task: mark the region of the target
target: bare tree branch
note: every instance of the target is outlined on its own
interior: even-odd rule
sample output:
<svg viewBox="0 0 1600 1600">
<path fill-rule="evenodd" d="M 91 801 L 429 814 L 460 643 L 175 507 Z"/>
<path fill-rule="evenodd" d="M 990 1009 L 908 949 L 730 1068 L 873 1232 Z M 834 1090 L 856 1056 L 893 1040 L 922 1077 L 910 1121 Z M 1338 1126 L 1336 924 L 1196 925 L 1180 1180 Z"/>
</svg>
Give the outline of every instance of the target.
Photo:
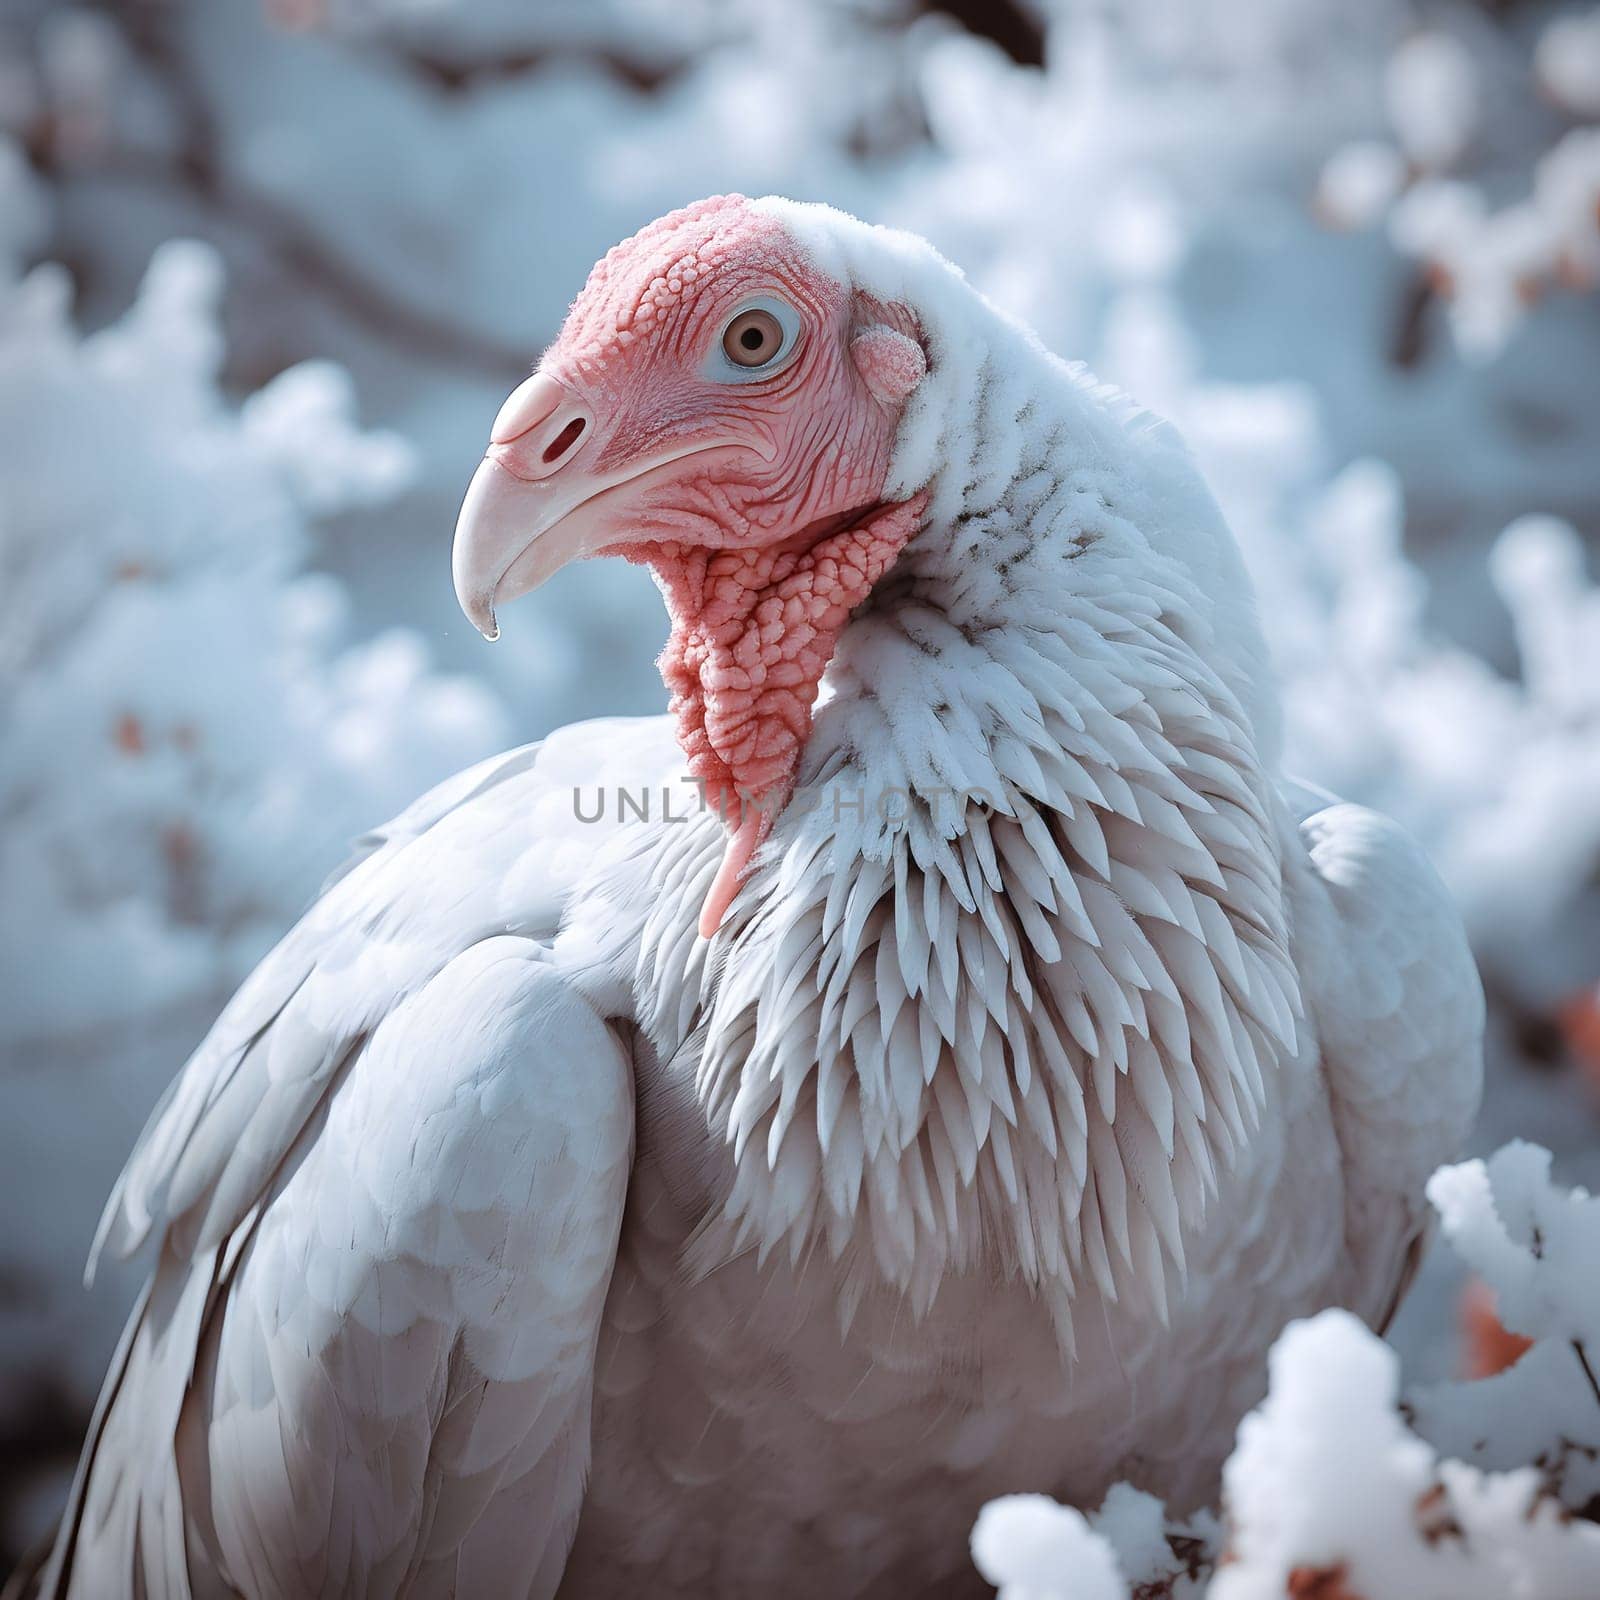
<svg viewBox="0 0 1600 1600">
<path fill-rule="evenodd" d="M 440 315 L 392 290 L 337 249 L 293 209 L 228 172 L 218 157 L 222 144 L 215 117 L 174 36 L 171 14 L 165 8 L 133 7 L 117 13 L 131 47 L 166 92 L 181 130 L 175 156 L 125 147 L 111 149 L 95 164 L 94 174 L 137 186 L 179 190 L 222 221 L 240 228 L 288 270 L 372 332 L 439 364 L 481 371 L 512 383 L 530 371 L 538 352 L 494 338 Z M 28 153 L 41 175 L 57 183 L 69 181 L 74 170 L 57 162 L 48 137 L 32 141 Z"/>
</svg>

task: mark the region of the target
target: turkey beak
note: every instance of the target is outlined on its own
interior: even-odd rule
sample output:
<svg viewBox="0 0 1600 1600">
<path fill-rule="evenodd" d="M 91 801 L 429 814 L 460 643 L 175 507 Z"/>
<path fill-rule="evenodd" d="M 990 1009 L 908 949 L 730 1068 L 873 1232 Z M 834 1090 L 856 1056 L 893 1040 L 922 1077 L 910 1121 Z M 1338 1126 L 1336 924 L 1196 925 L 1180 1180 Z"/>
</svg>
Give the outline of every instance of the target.
<svg viewBox="0 0 1600 1600">
<path fill-rule="evenodd" d="M 576 394 L 548 374 L 536 373 L 511 393 L 494 421 L 490 446 L 471 481 L 458 516 L 452 555 L 454 587 L 462 610 L 487 640 L 498 638 L 495 605 L 532 591 L 570 562 L 595 553 L 603 542 L 602 518 L 584 509 L 608 484 L 573 463 L 584 457 L 596 427 L 593 413 Z"/>
</svg>

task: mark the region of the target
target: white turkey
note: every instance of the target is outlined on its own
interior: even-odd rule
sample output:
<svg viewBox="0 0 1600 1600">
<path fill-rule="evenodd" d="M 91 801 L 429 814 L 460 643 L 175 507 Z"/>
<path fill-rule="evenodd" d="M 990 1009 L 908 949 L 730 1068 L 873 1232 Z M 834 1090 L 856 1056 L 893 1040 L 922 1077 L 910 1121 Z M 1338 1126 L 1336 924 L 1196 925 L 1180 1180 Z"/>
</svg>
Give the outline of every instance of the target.
<svg viewBox="0 0 1600 1600">
<path fill-rule="evenodd" d="M 535 374 L 505 403 L 456 530 L 456 591 L 477 625 L 575 557 L 612 553 L 651 565 L 672 618 L 663 664 L 671 717 L 577 725 L 450 780 L 376 835 L 240 991 L 154 1115 L 110 1201 L 96 1250 L 152 1249 L 153 1270 L 110 1371 L 42 1592 L 78 1596 L 903 1596 L 976 1590 L 965 1534 L 982 1502 L 1013 1489 L 1090 1502 L 1124 1476 L 1183 1505 L 1211 1495 L 1238 1416 L 1263 1393 L 1265 1349 L 1287 1319 L 1338 1303 L 1381 1325 L 1404 1289 L 1425 1229 L 1422 1182 L 1462 1141 L 1480 1092 L 1482 1001 L 1458 919 L 1418 849 L 1387 820 L 1279 777 L 1277 711 L 1249 585 L 1223 519 L 1171 429 L 1047 352 L 924 243 L 818 207 L 726 196 L 673 213 L 607 254 Z"/>
</svg>

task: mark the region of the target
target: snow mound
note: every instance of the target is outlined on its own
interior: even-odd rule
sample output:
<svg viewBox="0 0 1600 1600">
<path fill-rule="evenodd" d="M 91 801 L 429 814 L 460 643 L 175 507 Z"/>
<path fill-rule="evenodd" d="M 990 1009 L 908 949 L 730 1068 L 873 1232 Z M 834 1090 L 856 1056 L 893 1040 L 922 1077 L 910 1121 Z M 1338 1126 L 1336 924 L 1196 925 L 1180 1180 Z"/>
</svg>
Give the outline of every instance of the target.
<svg viewBox="0 0 1600 1600">
<path fill-rule="evenodd" d="M 1600 1591 L 1600 1526 L 1591 1518 L 1600 1490 L 1600 1392 L 1590 1351 L 1600 1349 L 1600 1198 L 1551 1184 L 1549 1152 L 1516 1142 L 1489 1159 L 1442 1168 L 1427 1188 L 1447 1240 L 1493 1289 L 1506 1327 L 1535 1341 L 1513 1367 L 1491 1379 L 1429 1386 L 1402 1400 L 1399 1356 L 1352 1315 L 1333 1309 L 1287 1327 L 1272 1351 L 1268 1398 L 1242 1422 L 1224 1476 L 1222 1525 L 1203 1518 L 1180 1528 L 1165 1521 L 1159 1502 L 1123 1484 L 1089 1518 L 1040 1496 L 1015 1496 L 986 1506 L 973 1533 L 973 1557 L 984 1576 L 1012 1600 L 1284 1600 L 1592 1600 Z"/>
<path fill-rule="evenodd" d="M 1050 1600 L 1070 1592 L 1074 1600 L 1127 1600 L 1128 1588 L 1108 1540 L 1097 1534 L 1079 1511 L 1059 1505 L 1044 1495 L 1018 1494 L 990 1502 L 980 1514 L 971 1537 L 973 1559 L 983 1576 L 997 1587 L 1001 1600 Z M 1062 1586 L 1063 1575 L 1069 1575 L 1070 1591 Z"/>
</svg>

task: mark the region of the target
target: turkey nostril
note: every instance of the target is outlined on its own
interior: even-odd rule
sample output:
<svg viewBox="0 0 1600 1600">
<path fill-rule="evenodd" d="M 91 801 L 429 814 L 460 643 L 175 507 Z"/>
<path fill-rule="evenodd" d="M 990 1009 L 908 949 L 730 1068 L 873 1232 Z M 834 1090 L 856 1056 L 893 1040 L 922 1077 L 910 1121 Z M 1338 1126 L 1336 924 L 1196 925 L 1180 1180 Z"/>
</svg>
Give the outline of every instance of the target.
<svg viewBox="0 0 1600 1600">
<path fill-rule="evenodd" d="M 582 416 L 573 417 L 543 452 L 542 461 L 547 465 L 557 462 L 574 447 L 585 430 L 586 422 Z"/>
</svg>

